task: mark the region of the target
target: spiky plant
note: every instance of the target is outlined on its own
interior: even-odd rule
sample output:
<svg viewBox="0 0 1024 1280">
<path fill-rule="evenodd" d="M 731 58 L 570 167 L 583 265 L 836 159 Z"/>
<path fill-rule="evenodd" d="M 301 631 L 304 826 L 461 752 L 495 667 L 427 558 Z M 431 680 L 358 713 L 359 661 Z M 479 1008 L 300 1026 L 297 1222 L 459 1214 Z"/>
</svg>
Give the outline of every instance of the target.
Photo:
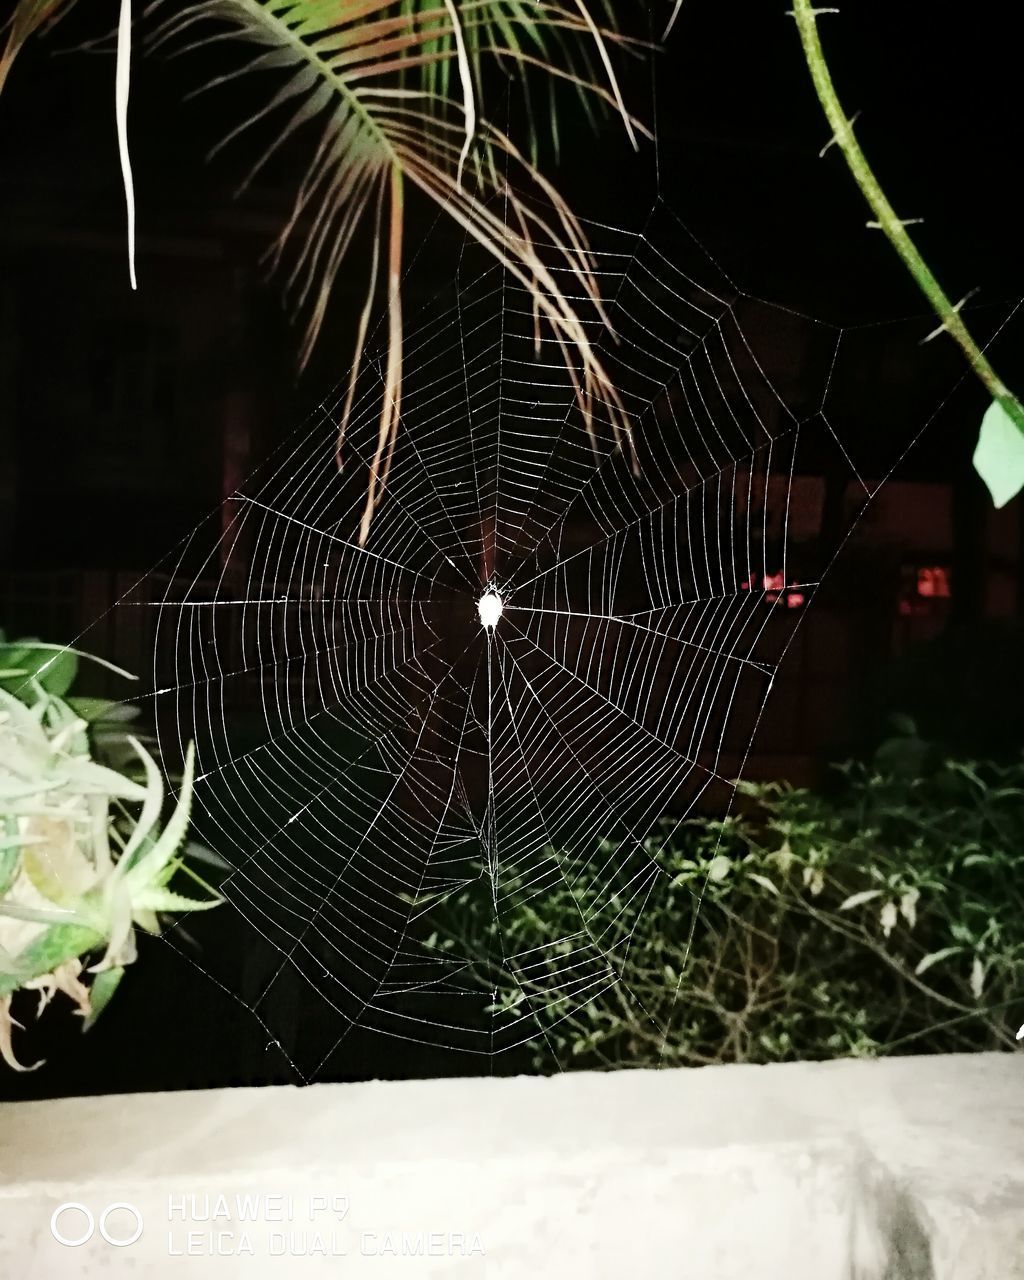
<svg viewBox="0 0 1024 1280">
<path fill-rule="evenodd" d="M 160 913 L 202 910 L 221 901 L 185 864 L 180 851 L 188 828 L 193 779 L 193 750 L 189 745 L 178 799 L 166 824 L 160 828 L 166 790 L 154 757 L 136 736 L 122 735 L 142 765 L 142 781 L 93 759 L 87 715 L 107 716 L 110 705 L 64 698 L 77 661 L 69 650 L 34 642 L 4 643 L 0 635 L 0 1054 L 13 1069 L 26 1071 L 13 1052 L 11 1002 L 19 988 L 40 992 L 40 1013 L 58 989 L 73 998 L 89 1028 L 113 995 L 127 965 L 136 959 L 135 926 L 158 934 Z M 170 881 L 179 870 L 192 875 L 212 896 L 196 900 L 171 890 Z"/>
</svg>

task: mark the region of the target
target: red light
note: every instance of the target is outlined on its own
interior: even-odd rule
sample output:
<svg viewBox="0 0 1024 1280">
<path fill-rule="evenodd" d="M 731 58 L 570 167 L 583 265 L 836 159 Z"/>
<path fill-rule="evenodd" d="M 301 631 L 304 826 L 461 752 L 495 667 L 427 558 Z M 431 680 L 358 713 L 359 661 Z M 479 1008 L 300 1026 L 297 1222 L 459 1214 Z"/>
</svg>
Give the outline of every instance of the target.
<svg viewBox="0 0 1024 1280">
<path fill-rule="evenodd" d="M 921 597 L 949 599 L 951 595 L 948 571 L 945 567 L 939 566 L 918 567 L 917 574 L 917 595 Z"/>
</svg>

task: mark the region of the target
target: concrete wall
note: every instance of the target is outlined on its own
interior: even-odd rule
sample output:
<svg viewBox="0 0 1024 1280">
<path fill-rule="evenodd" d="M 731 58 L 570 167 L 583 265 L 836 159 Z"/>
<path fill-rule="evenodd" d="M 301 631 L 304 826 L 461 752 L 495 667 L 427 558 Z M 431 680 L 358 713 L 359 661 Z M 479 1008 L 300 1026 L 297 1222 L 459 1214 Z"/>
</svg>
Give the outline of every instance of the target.
<svg viewBox="0 0 1024 1280">
<path fill-rule="evenodd" d="M 1024 1280 L 1024 1061 L 1017 1054 L 956 1057 L 502 1079 L 470 1079 L 126 1096 L 12 1104 L 0 1107 L 0 1275 L 39 1280 L 61 1277 L 334 1277 L 594 1280 L 673 1277 L 701 1280 Z M 68 1201 L 82 1204 L 96 1223 L 92 1237 L 78 1247 L 56 1241 L 50 1216 Z M 65 1209 L 56 1228 L 69 1241 L 86 1233 L 90 1220 L 81 1209 Z M 124 1247 L 108 1243 L 98 1234 L 102 1210 L 121 1201 L 103 1222 L 109 1237 L 124 1240 L 142 1223 L 140 1239 Z"/>
</svg>

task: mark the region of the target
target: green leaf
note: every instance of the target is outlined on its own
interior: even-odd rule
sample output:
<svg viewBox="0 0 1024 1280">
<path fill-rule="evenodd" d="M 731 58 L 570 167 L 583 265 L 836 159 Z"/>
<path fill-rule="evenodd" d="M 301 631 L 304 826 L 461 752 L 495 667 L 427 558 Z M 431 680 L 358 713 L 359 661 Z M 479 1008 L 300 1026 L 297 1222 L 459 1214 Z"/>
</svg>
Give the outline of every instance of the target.
<svg viewBox="0 0 1024 1280">
<path fill-rule="evenodd" d="M 63 784 L 82 795 L 93 795 L 115 797 L 134 802 L 146 801 L 147 793 L 145 788 L 118 772 L 88 759 L 79 757 L 59 761 L 53 771 Z"/>
<path fill-rule="evenodd" d="M 219 905 L 223 900 L 219 898 L 205 901 L 192 899 L 163 888 L 148 888 L 139 891 L 132 899 L 133 909 L 138 909 L 144 912 L 163 912 L 192 911 L 210 909 Z"/>
<path fill-rule="evenodd" d="M 117 863 L 114 875 L 128 884 L 133 897 L 137 890 L 148 887 L 155 881 L 183 842 L 189 822 L 195 761 L 194 744 L 190 742 L 186 750 L 185 765 L 177 804 L 165 828 L 153 845 L 126 871 L 127 859 L 123 858 Z"/>
<path fill-rule="evenodd" d="M 880 896 L 883 891 L 880 889 L 872 889 L 859 892 L 849 896 L 841 903 L 838 909 L 844 911 L 852 909 L 869 901 Z"/>
<path fill-rule="evenodd" d="M 0 652 L 0 665 L 25 674 L 13 675 L 5 671 L 8 678 L 3 682 L 8 691 L 16 694 L 28 680 L 35 678 L 46 691 L 57 696 L 63 695 L 71 686 L 77 673 L 78 661 L 76 654 L 72 650 L 46 646 L 29 640 L 15 645 L 5 645 Z"/>
<path fill-rule="evenodd" d="M 995 507 L 1000 508 L 1012 499 L 1024 486 L 1024 433 L 999 401 L 993 401 L 983 417 L 978 442 L 973 457 L 974 467 L 989 489 Z"/>
<path fill-rule="evenodd" d="M 159 818 L 164 798 L 164 790 L 162 778 L 157 763 L 136 738 L 129 736 L 128 741 L 142 759 L 145 770 L 145 794 L 141 812 L 129 839 L 123 850 L 119 864 L 119 875 L 125 874 L 131 867 L 137 851 L 145 845 Z"/>
<path fill-rule="evenodd" d="M 97 974 L 93 982 L 90 993 L 90 1000 L 91 1010 L 83 1025 L 83 1030 L 88 1031 L 94 1024 L 109 1003 L 119 984 L 124 974 L 124 967 L 115 967 L 110 969 L 104 970 Z"/>
<path fill-rule="evenodd" d="M 103 717 L 116 703 L 107 699 L 88 697 L 74 697 L 67 699 L 67 703 L 77 716 L 89 724 Z"/>
<path fill-rule="evenodd" d="M 920 976 L 937 963 L 961 952 L 964 948 L 956 946 L 950 946 L 926 955 L 917 965 L 914 972 L 916 976 Z"/>
<path fill-rule="evenodd" d="M 183 847 L 181 856 L 190 862 L 199 862 L 220 871 L 227 871 L 231 870 L 231 864 L 219 854 L 197 841 L 193 840 L 188 840 Z"/>
<path fill-rule="evenodd" d="M 25 905 L 5 898 L 0 901 L 0 917 L 25 922 L 41 924 L 64 925 L 70 923 L 81 922 L 78 913 L 71 909 L 55 907 L 51 909 Z"/>
</svg>

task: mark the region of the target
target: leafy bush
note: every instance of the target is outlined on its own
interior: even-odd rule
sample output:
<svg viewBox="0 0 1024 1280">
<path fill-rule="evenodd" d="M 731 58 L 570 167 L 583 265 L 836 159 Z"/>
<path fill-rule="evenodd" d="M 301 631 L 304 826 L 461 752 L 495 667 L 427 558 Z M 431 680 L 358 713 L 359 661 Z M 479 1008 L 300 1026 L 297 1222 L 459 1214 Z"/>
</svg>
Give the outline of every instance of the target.
<svg viewBox="0 0 1024 1280">
<path fill-rule="evenodd" d="M 494 917 L 491 895 L 467 886 L 434 911 L 434 947 L 469 959 L 469 972 L 493 997 L 496 1016 L 537 1018 L 543 1031 L 535 1042 L 536 1063 L 597 1067 L 759 1062 L 898 1052 L 947 1052 L 1011 1047 L 1024 1005 L 1024 907 L 1020 866 L 1024 839 L 1024 758 L 1009 766 L 944 760 L 924 776 L 907 776 L 905 762 L 922 758 L 912 739 L 881 752 L 874 763 L 841 766 L 838 786 L 830 796 L 782 784 L 741 784 L 738 811 L 723 821 L 666 822 L 645 844 L 660 873 L 644 902 L 607 893 L 596 874 L 574 869 L 541 894 L 503 882 L 502 898 L 516 904 Z M 618 847 L 604 839 L 590 862 L 597 866 Z"/>
<path fill-rule="evenodd" d="M 74 999 L 89 1028 L 111 998 L 127 965 L 136 958 L 134 927 L 159 932 L 159 913 L 207 908 L 220 902 L 179 854 L 188 826 L 193 774 L 193 753 L 190 745 L 176 807 L 161 830 L 165 792 L 160 770 L 149 749 L 123 729 L 131 710 L 107 701 L 68 697 L 77 672 L 78 656 L 69 649 L 33 641 L 7 643 L 0 632 L 0 1054 L 12 1068 L 23 1070 L 12 1048 L 11 998 L 22 987 L 40 992 L 40 1013 L 58 989 Z M 186 872 L 212 894 L 198 901 L 174 891 L 169 884 L 177 872 Z M 100 952 L 100 959 L 83 973 L 83 959 Z"/>
</svg>

